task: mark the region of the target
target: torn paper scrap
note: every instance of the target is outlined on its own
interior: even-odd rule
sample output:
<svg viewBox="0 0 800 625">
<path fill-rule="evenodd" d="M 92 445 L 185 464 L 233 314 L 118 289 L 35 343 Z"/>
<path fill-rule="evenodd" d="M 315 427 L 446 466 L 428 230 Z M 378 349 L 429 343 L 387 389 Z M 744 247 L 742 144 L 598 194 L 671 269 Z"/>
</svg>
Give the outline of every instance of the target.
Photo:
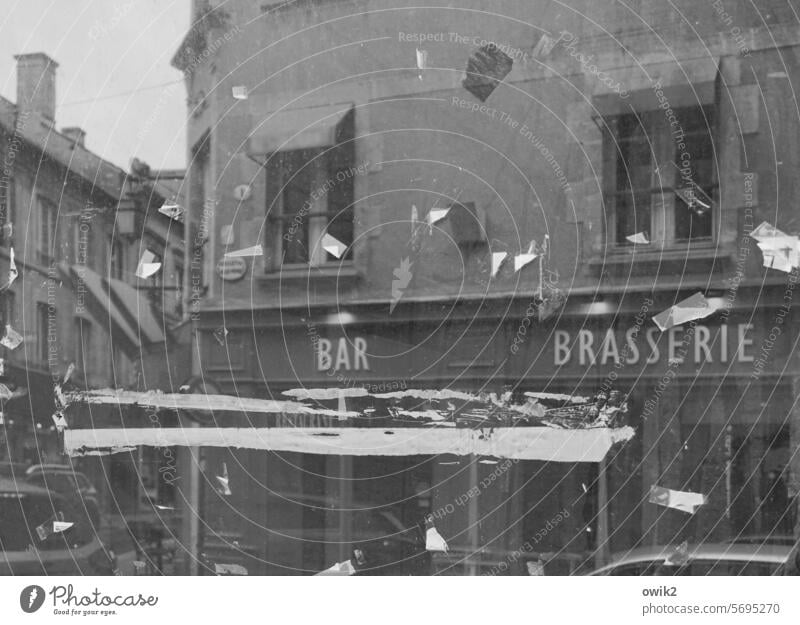
<svg viewBox="0 0 800 625">
<path fill-rule="evenodd" d="M 0 338 L 0 345 L 1 345 L 11 350 L 15 350 L 23 341 L 23 336 L 14 330 L 11 326 L 7 324 L 5 334 L 1 340 Z"/>
<path fill-rule="evenodd" d="M 664 563 L 669 566 L 679 566 L 689 561 L 688 550 L 688 542 L 684 541 L 671 553 L 666 557 Z"/>
<path fill-rule="evenodd" d="M 40 541 L 44 541 L 53 533 L 52 528 L 50 524 L 46 522 L 36 527 L 35 530 Z"/>
<path fill-rule="evenodd" d="M 532 241 L 526 253 L 521 253 L 514 257 L 514 271 L 517 272 L 537 258 L 540 255 L 534 252 L 536 245 L 535 241 Z"/>
<path fill-rule="evenodd" d="M 701 292 L 698 292 L 688 298 L 678 303 L 666 310 L 652 317 L 653 322 L 657 325 L 662 332 L 676 326 L 696 320 L 705 318 L 715 313 L 717 309 L 712 307 Z"/>
<path fill-rule="evenodd" d="M 12 246 L 9 250 L 9 273 L 8 282 L 5 288 L 9 287 L 14 283 L 17 278 L 19 274 L 15 261 L 15 254 L 14 249 Z"/>
<path fill-rule="evenodd" d="M 392 296 L 390 304 L 390 314 L 392 314 L 394 309 L 401 299 L 413 276 L 412 269 L 414 263 L 410 261 L 410 258 L 406 257 L 401 260 L 399 266 L 393 270 L 394 279 L 392 280 L 391 291 Z"/>
<path fill-rule="evenodd" d="M 527 570 L 529 576 L 545 576 L 545 562 L 542 560 L 537 560 L 535 561 L 530 561 L 526 562 L 526 566 Z"/>
<path fill-rule="evenodd" d="M 215 575 L 229 575 L 248 576 L 248 571 L 244 566 L 237 564 L 215 564 Z"/>
<path fill-rule="evenodd" d="M 60 533 L 65 531 L 69 529 L 74 526 L 74 522 L 54 521 L 52 529 L 53 533 Z"/>
<path fill-rule="evenodd" d="M 428 67 L 428 51 L 424 50 L 416 49 L 416 62 L 418 70 L 426 70 Z M 420 76 L 421 79 L 421 73 Z"/>
<path fill-rule="evenodd" d="M 549 55 L 556 43 L 556 40 L 547 34 L 543 34 L 532 51 L 533 58 L 542 58 Z"/>
<path fill-rule="evenodd" d="M 800 240 L 797 236 L 789 235 L 771 225 L 767 222 L 763 222 L 748 235 L 757 241 L 757 244 L 763 255 L 763 266 L 789 273 L 795 268 L 800 266 Z"/>
<path fill-rule="evenodd" d="M 425 522 L 426 532 L 426 550 L 430 552 L 441 552 L 448 553 L 448 546 L 445 540 L 438 532 L 430 518 L 426 518 Z"/>
<path fill-rule="evenodd" d="M 165 202 L 158 210 L 158 212 L 178 222 L 182 222 L 183 220 L 184 209 L 177 204 L 169 202 Z"/>
<path fill-rule="evenodd" d="M 702 494 L 685 491 L 674 490 L 663 487 L 652 485 L 650 491 L 649 502 L 682 511 L 690 514 L 694 514 L 700 506 L 704 505 L 707 500 L 706 496 Z"/>
<path fill-rule="evenodd" d="M 335 564 L 329 568 L 317 574 L 319 576 L 342 575 L 352 575 L 357 573 L 350 560 Z"/>
<path fill-rule="evenodd" d="M 12 392 L 7 385 L 0 383 L 0 400 L 5 401 L 12 398 Z"/>
<path fill-rule="evenodd" d="M 52 416 L 53 421 L 55 426 L 59 431 L 63 430 L 68 427 L 66 420 L 62 412 L 56 411 Z"/>
<path fill-rule="evenodd" d="M 513 60 L 493 43 L 489 43 L 475 51 L 468 60 L 466 70 L 466 75 L 462 82 L 463 87 L 478 99 L 485 102 L 501 82 L 511 71 L 513 64 Z"/>
<path fill-rule="evenodd" d="M 626 236 L 626 240 L 634 244 L 651 244 L 645 232 L 641 232 L 632 235 Z"/>
<path fill-rule="evenodd" d="M 713 201 L 702 188 L 693 181 L 689 180 L 686 186 L 675 190 L 675 194 L 693 211 L 700 216 L 704 215 L 711 207 Z"/>
<path fill-rule="evenodd" d="M 499 252 L 495 253 L 492 253 L 491 277 L 496 277 L 497 274 L 503 262 L 508 255 L 506 252 Z"/>
<path fill-rule="evenodd" d="M 243 100 L 248 99 L 248 90 L 246 86 L 238 86 L 232 86 L 232 95 L 234 99 Z"/>
<path fill-rule="evenodd" d="M 231 252 L 225 253 L 224 256 L 226 258 L 241 257 L 252 257 L 263 256 L 263 250 L 261 245 L 257 243 L 257 245 Z"/>
<path fill-rule="evenodd" d="M 219 483 L 221 488 L 220 491 L 224 496 L 228 496 L 233 495 L 229 487 L 229 478 L 226 463 L 223 462 L 222 467 L 222 476 L 216 476 L 216 478 Z"/>
<path fill-rule="evenodd" d="M 346 245 L 329 234 L 326 233 L 322 239 L 322 246 L 324 250 L 338 259 L 340 259 L 347 249 L 347 245 Z"/>
<path fill-rule="evenodd" d="M 145 250 L 141 257 L 135 273 L 136 276 L 140 278 L 145 279 L 150 277 L 160 270 L 162 265 L 161 262 L 155 262 L 156 256 L 151 250 Z"/>
<path fill-rule="evenodd" d="M 439 209 L 433 208 L 429 211 L 427 219 L 428 223 L 431 227 L 436 223 L 446 218 L 451 208 Z"/>
</svg>

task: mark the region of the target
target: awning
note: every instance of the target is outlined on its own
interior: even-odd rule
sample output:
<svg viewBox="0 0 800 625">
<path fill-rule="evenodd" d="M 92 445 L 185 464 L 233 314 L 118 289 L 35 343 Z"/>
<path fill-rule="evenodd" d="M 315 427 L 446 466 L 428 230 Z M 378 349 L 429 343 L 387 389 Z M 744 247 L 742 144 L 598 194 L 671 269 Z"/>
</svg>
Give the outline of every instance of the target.
<svg viewBox="0 0 800 625">
<path fill-rule="evenodd" d="M 156 316 L 152 312 L 149 301 L 142 294 L 131 287 L 117 280 L 107 280 L 92 270 L 82 265 L 71 265 L 69 269 L 69 274 L 78 293 L 83 295 L 83 304 L 98 324 L 109 329 L 109 333 L 125 340 L 120 343 L 125 351 L 132 352 L 138 357 L 142 344 L 142 338 L 146 344 L 167 340 Z"/>
<path fill-rule="evenodd" d="M 337 104 L 337 105 L 287 110 L 271 113 L 254 129 L 248 140 L 247 153 L 251 155 L 262 155 L 275 152 L 332 146 L 336 144 L 337 129 L 344 118 L 353 107 L 352 103 Z"/>
</svg>

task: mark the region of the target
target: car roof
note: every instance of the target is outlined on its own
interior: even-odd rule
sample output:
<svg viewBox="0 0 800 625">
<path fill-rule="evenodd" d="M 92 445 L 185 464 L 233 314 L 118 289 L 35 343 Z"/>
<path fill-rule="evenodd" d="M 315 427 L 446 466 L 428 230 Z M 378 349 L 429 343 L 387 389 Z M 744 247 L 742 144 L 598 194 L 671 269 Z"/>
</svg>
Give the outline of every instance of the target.
<svg viewBox="0 0 800 625">
<path fill-rule="evenodd" d="M 790 556 L 792 549 L 791 545 L 724 543 L 703 543 L 696 545 L 689 545 L 687 552 L 689 560 L 738 561 L 752 561 L 779 564 L 784 563 Z M 658 546 L 637 548 L 615 554 L 612 558 L 611 563 L 597 570 L 607 570 L 617 568 L 621 566 L 646 562 L 662 562 L 670 555 L 674 553 L 678 546 Z"/>
<path fill-rule="evenodd" d="M 0 493 L 17 493 L 29 495 L 39 495 L 61 500 L 61 496 L 46 489 L 21 480 L 17 480 L 8 478 L 0 477 Z"/>
<path fill-rule="evenodd" d="M 81 473 L 71 466 L 64 464 L 36 464 L 27 468 L 26 473 L 28 475 L 39 472 L 52 472 L 76 473 Z"/>
</svg>

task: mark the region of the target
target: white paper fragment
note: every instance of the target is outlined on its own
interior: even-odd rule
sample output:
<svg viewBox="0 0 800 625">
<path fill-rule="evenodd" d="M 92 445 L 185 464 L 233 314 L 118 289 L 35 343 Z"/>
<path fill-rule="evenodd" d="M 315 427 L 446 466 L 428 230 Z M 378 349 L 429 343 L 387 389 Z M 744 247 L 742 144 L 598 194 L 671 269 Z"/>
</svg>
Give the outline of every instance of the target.
<svg viewBox="0 0 800 625">
<path fill-rule="evenodd" d="M 446 461 L 444 462 L 438 462 L 438 464 L 444 466 L 458 465 L 461 463 L 458 461 Z"/>
<path fill-rule="evenodd" d="M 483 459 L 479 461 L 479 464 L 491 465 L 495 465 L 499 462 L 496 460 Z"/>
<path fill-rule="evenodd" d="M 438 222 L 446 218 L 451 208 L 442 209 L 432 208 L 429 212 L 427 218 L 428 223 L 432 231 L 432 226 Z"/>
<path fill-rule="evenodd" d="M 64 416 L 60 411 L 56 411 L 52 416 L 52 418 L 57 429 L 61 431 L 68 427 L 66 420 Z"/>
<path fill-rule="evenodd" d="M 549 55 L 555 45 L 556 40 L 546 34 L 543 34 L 532 51 L 533 58 L 542 58 Z"/>
<path fill-rule="evenodd" d="M 53 521 L 53 533 L 60 533 L 65 531 L 73 527 L 74 523 L 73 522 Z"/>
<path fill-rule="evenodd" d="M 14 330 L 11 325 L 7 324 L 5 334 L 1 340 L 0 338 L 0 345 L 1 345 L 11 350 L 15 350 L 23 341 L 23 336 Z"/>
<path fill-rule="evenodd" d="M 522 253 L 514 257 L 514 269 L 515 273 L 519 271 L 538 257 L 539 255 L 535 253 L 529 252 L 527 253 Z"/>
<path fill-rule="evenodd" d="M 703 494 L 685 491 L 673 490 L 668 488 L 652 485 L 650 491 L 649 502 L 666 507 L 671 508 L 692 514 L 696 512 L 698 508 L 706 503 L 707 499 Z"/>
<path fill-rule="evenodd" d="M 231 252 L 225 253 L 224 256 L 226 258 L 241 257 L 252 257 L 263 256 L 263 250 L 261 245 L 257 243 L 257 245 Z"/>
<path fill-rule="evenodd" d="M 406 257 L 401 260 L 399 266 L 393 270 L 392 290 L 391 292 L 392 296 L 390 304 L 390 315 L 396 307 L 413 277 L 412 268 L 414 263 L 410 261 L 410 258 Z"/>
<path fill-rule="evenodd" d="M 315 575 L 321 576 L 344 575 L 353 575 L 356 571 L 349 559 L 347 561 L 335 564 L 329 568 Z"/>
<path fill-rule="evenodd" d="M 248 571 L 244 566 L 237 564 L 215 564 L 215 575 L 227 575 L 248 576 Z"/>
<path fill-rule="evenodd" d="M 428 67 L 428 51 L 424 50 L 416 49 L 416 62 L 418 70 L 426 70 Z M 422 78 L 422 74 L 420 74 L 420 78 Z"/>
<path fill-rule="evenodd" d="M 586 403 L 590 401 L 590 398 L 581 396 L 539 392 L 525 392 L 524 395 L 537 400 L 543 400 L 564 401 L 577 404 L 582 403 Z"/>
<path fill-rule="evenodd" d="M 416 206 L 412 204 L 411 213 L 411 217 L 412 229 L 413 231 L 416 227 L 416 226 L 419 221 L 419 215 L 418 210 Z"/>
<path fill-rule="evenodd" d="M 670 554 L 666 557 L 664 563 L 669 566 L 679 566 L 687 562 L 688 562 L 688 542 L 684 541 Z"/>
<path fill-rule="evenodd" d="M 322 239 L 322 246 L 324 250 L 338 259 L 340 259 L 347 249 L 347 245 L 346 245 L 329 234 L 326 233 Z"/>
<path fill-rule="evenodd" d="M 526 562 L 526 566 L 527 570 L 529 576 L 545 576 L 545 562 L 542 560 L 537 560 L 535 561 L 530 561 Z"/>
<path fill-rule="evenodd" d="M 234 99 L 242 100 L 246 100 L 248 97 L 248 90 L 246 86 L 240 86 L 232 86 L 232 95 Z"/>
<path fill-rule="evenodd" d="M 9 274 L 8 283 L 5 288 L 7 288 L 11 286 L 17 278 L 19 274 L 15 261 L 15 254 L 14 249 L 12 246 L 9 250 Z"/>
<path fill-rule="evenodd" d="M 445 540 L 438 532 L 430 519 L 426 519 L 425 523 L 426 529 L 426 550 L 430 552 L 441 552 L 448 553 L 448 546 Z"/>
<path fill-rule="evenodd" d="M 0 412 L 0 425 L 3 425 L 4 423 L 4 414 L 1 410 Z"/>
<path fill-rule="evenodd" d="M 499 252 L 495 253 L 492 253 L 491 277 L 495 277 L 497 274 L 503 262 L 508 255 L 506 252 Z"/>
<path fill-rule="evenodd" d="M 6 401 L 12 398 L 12 392 L 7 385 L 0 383 L 0 400 Z"/>
<path fill-rule="evenodd" d="M 174 511 L 175 509 L 174 507 L 155 504 L 154 507 L 159 510 L 166 511 Z"/>
<path fill-rule="evenodd" d="M 701 292 L 698 292 L 693 295 L 662 312 L 652 317 L 653 322 L 657 325 L 662 332 L 670 328 L 681 325 L 688 322 L 705 318 L 713 314 L 717 309 L 712 307 Z"/>
<path fill-rule="evenodd" d="M 626 240 L 634 244 L 651 244 L 645 232 L 641 232 L 632 235 L 626 236 Z"/>
<path fill-rule="evenodd" d="M 444 421 L 447 417 L 434 410 L 411 411 L 401 410 L 397 414 L 400 416 L 404 416 L 416 419 L 423 419 L 433 421 Z"/>
<path fill-rule="evenodd" d="M 140 278 L 145 279 L 150 277 L 160 270 L 162 264 L 159 262 L 153 262 L 157 256 L 149 250 L 145 250 L 141 257 L 135 273 L 136 276 Z"/>
<path fill-rule="evenodd" d="M 748 235 L 757 241 L 757 244 L 763 255 L 763 266 L 789 273 L 795 268 L 800 267 L 800 240 L 797 236 L 789 235 L 776 228 L 767 222 L 763 222 Z"/>
<path fill-rule="evenodd" d="M 176 221 L 181 222 L 183 221 L 184 209 L 177 204 L 170 202 L 164 202 L 158 210 L 158 212 Z"/>
<path fill-rule="evenodd" d="M 222 476 L 216 476 L 221 488 L 221 494 L 225 496 L 233 495 L 229 487 L 229 478 L 226 463 L 222 462 Z"/>
</svg>

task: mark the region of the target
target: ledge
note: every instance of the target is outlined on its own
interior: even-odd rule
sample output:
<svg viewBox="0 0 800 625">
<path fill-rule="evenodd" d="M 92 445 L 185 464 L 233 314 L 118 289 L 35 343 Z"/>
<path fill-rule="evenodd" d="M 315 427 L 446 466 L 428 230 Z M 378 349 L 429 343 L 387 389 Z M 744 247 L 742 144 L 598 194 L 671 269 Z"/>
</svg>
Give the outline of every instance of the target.
<svg viewBox="0 0 800 625">
<path fill-rule="evenodd" d="M 311 280 L 337 278 L 347 280 L 353 280 L 359 277 L 359 273 L 352 262 L 344 262 L 342 263 L 330 263 L 320 266 L 294 265 L 282 268 L 277 271 L 273 271 L 265 273 L 257 277 L 258 281 L 271 283 L 281 281 Z"/>
<path fill-rule="evenodd" d="M 638 246 L 612 248 L 606 255 L 594 254 L 586 260 L 587 264 L 593 268 L 600 266 L 630 264 L 634 262 L 651 263 L 668 263 L 678 261 L 684 261 L 688 262 L 714 259 L 729 260 L 735 252 L 735 244 L 716 244 L 704 241 L 694 245 L 689 249 L 673 246 L 661 248 Z"/>
</svg>

